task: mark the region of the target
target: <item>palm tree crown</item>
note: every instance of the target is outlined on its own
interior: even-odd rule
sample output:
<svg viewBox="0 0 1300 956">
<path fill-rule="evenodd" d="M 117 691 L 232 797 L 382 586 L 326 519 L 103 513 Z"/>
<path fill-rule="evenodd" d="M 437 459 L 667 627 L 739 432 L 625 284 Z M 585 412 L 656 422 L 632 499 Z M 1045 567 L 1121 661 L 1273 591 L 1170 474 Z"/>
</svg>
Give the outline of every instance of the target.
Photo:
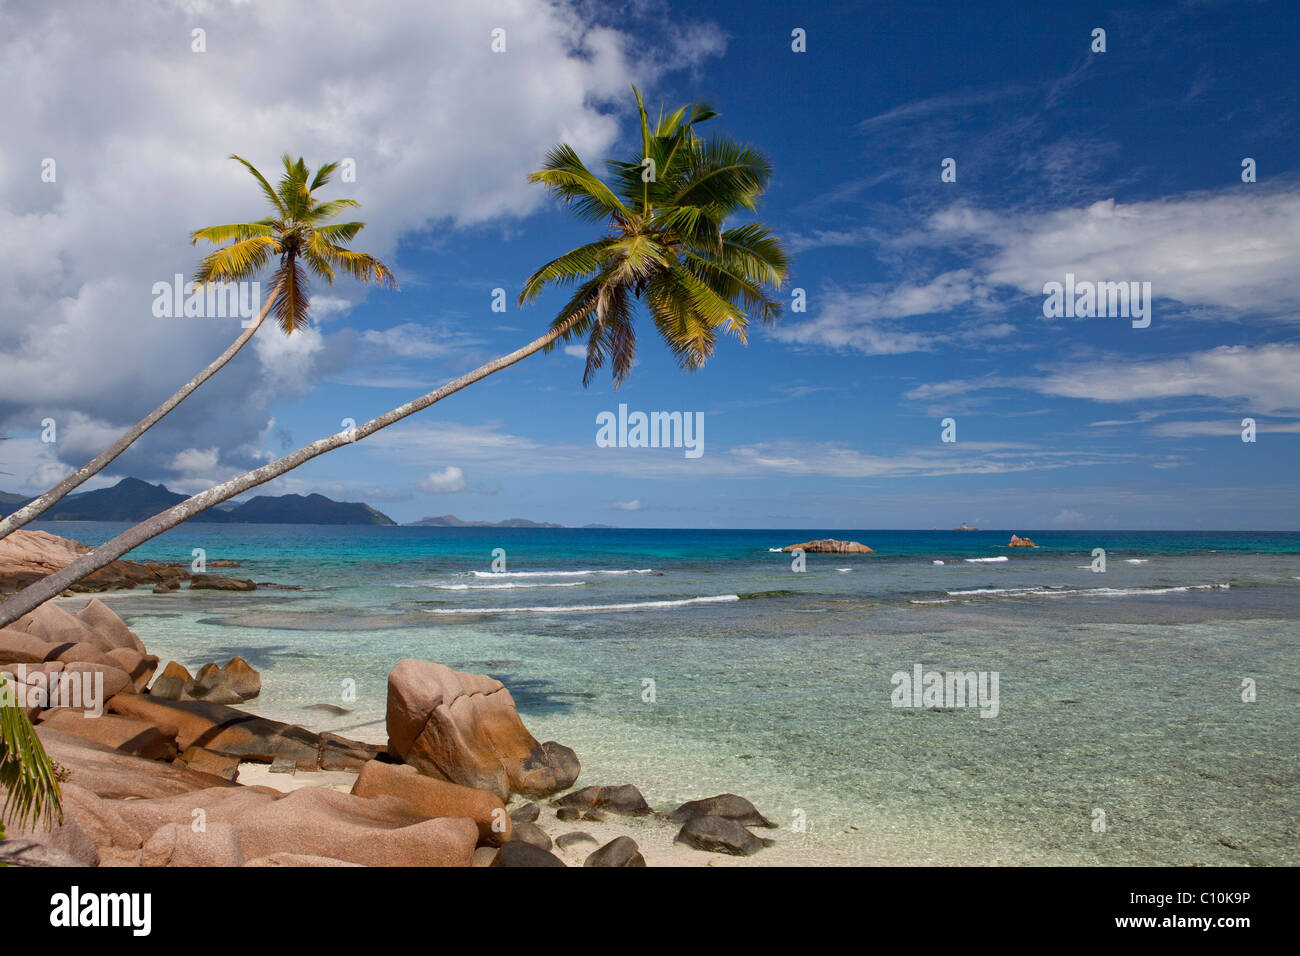
<svg viewBox="0 0 1300 956">
<path fill-rule="evenodd" d="M 723 137 L 700 139 L 694 127 L 719 115 L 702 104 L 684 105 L 651 125 L 639 91 L 634 88 L 640 121 L 642 160 L 634 162 L 608 160 L 610 185 L 588 170 L 570 145 L 552 148 L 542 169 L 529 176 L 531 181 L 543 184 L 583 220 L 607 223 L 608 235 L 572 250 L 541 267 L 526 282 L 519 298 L 520 306 L 537 298 L 548 283 L 577 287 L 551 326 L 563 330 L 562 341 L 587 338 L 586 386 L 608 359 L 616 387 L 629 375 L 635 354 L 634 301 L 643 298 L 656 328 L 685 370 L 701 368 L 713 354 L 719 328 L 745 341 L 751 312 L 768 324 L 780 316 L 781 304 L 769 295 L 767 287 L 780 288 L 788 273 L 789 258 L 780 241 L 760 222 L 725 228 L 726 218 L 740 211 L 753 212 L 771 176 L 770 164 L 757 150 Z"/>
<path fill-rule="evenodd" d="M 253 165 L 237 155 L 230 156 L 245 166 L 257 181 L 273 210 L 272 217 L 254 222 L 212 226 L 192 232 L 192 245 L 201 239 L 216 243 L 234 241 L 204 257 L 194 279 L 198 283 L 251 279 L 275 255 L 280 260 L 271 280 L 278 284 L 273 310 L 285 334 L 307 327 L 309 306 L 309 285 L 303 263 L 317 276 L 332 285 L 336 268 L 359 281 L 377 281 L 383 286 L 397 288 L 391 270 L 375 256 L 345 248 L 366 225 L 361 222 L 325 224 L 347 208 L 360 206 L 352 199 L 318 201 L 312 194 L 327 184 L 338 163 L 327 163 L 318 169 L 313 179 L 301 156 L 295 161 L 286 153 L 282 158 L 284 172 L 275 189 Z"/>
</svg>

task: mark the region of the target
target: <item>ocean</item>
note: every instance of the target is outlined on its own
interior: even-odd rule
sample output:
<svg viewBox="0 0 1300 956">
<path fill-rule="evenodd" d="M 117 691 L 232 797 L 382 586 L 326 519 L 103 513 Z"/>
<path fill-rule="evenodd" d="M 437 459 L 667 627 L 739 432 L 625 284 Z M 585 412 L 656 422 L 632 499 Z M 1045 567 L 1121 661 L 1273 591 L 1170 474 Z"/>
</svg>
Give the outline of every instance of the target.
<svg viewBox="0 0 1300 956">
<path fill-rule="evenodd" d="M 383 740 L 387 673 L 404 656 L 490 674 L 508 685 L 533 735 L 572 746 L 584 764 L 580 784 L 635 783 L 656 808 L 724 791 L 741 793 L 782 826 L 774 834 L 785 861 L 798 863 L 1087 864 L 1300 864 L 1300 540 L 1298 533 L 1015 530 L 1041 547 L 1007 548 L 1010 531 L 743 531 L 190 525 L 168 532 L 129 555 L 138 560 L 238 559 L 241 569 L 212 571 L 288 586 L 248 593 L 102 594 L 156 655 L 191 667 L 241 654 L 263 674 L 263 693 L 249 708 L 274 718 L 370 740 Z M 995 708 L 949 697 L 907 700 L 933 673 L 979 674 L 980 690 L 996 690 Z M 806 571 L 795 572 L 784 545 L 829 536 L 862 541 L 877 554 L 806 556 Z M 96 545 L 122 530 L 123 524 L 46 522 L 33 527 Z M 1095 571 L 1097 548 L 1105 550 L 1105 572 Z"/>
</svg>

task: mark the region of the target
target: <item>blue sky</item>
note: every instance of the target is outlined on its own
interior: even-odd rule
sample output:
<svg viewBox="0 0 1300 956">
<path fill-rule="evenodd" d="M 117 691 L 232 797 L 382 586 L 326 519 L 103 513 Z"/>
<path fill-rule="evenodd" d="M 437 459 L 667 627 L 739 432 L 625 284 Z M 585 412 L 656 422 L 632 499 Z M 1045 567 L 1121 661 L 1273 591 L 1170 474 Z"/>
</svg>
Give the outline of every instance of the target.
<svg viewBox="0 0 1300 956">
<path fill-rule="evenodd" d="M 230 328 L 177 331 L 176 320 L 153 320 L 129 295 L 96 332 L 106 345 L 151 322 L 170 321 L 176 349 L 146 357 L 141 343 L 115 359 L 120 374 L 63 401 L 18 375 L 61 347 L 59 369 L 85 340 L 75 304 L 113 281 L 61 246 L 83 216 L 100 257 L 111 238 L 100 204 L 128 203 L 157 246 L 119 269 L 132 290 L 151 277 L 191 271 L 187 229 L 261 214 L 256 192 L 226 153 L 238 151 L 268 170 L 286 149 L 310 162 L 360 156 L 358 182 L 337 186 L 363 203 L 360 246 L 382 255 L 397 269 L 401 293 L 342 286 L 320 291 L 317 326 L 298 342 L 261 341 L 97 483 L 129 473 L 191 492 L 337 429 L 345 417 L 362 421 L 514 348 L 547 325 L 560 293 L 518 310 L 520 282 L 539 264 L 595 236 L 521 176 L 554 140 L 574 140 L 588 164 L 635 151 L 629 82 L 641 82 L 651 104 L 706 100 L 723 115 L 710 126 L 764 149 L 776 170 L 760 214 L 795 254 L 790 285 L 805 291 L 807 311 L 725 342 L 703 371 L 682 373 L 642 322 L 637 369 L 615 392 L 607 377 L 581 387 L 583 359 L 561 352 L 531 358 L 366 441 L 313 462 L 267 488 L 368 501 L 403 522 L 432 514 L 662 527 L 1298 528 L 1300 177 L 1295 7 L 1270 3 L 932 5 L 639 4 L 595 13 L 571 7 L 543 44 L 519 6 L 455 5 L 439 23 L 401 24 L 354 52 L 354 90 L 304 96 L 287 75 L 239 91 L 250 103 L 243 119 L 205 118 L 159 177 L 132 174 L 132 124 L 158 135 L 145 104 L 69 150 L 103 149 L 94 190 L 71 155 L 55 200 L 30 200 L 12 168 L 0 167 L 9 226 L 66 267 L 46 291 L 63 324 L 32 337 L 40 299 L 16 278 L 3 288 L 12 387 L 0 390 L 14 479 L 0 488 L 38 491 L 44 480 L 138 417 L 232 337 Z M 1044 319 L 1042 286 L 1071 272 L 1091 280 L 1150 282 L 1154 301 L 1148 329 L 1122 318 Z M 703 412 L 705 453 L 691 460 L 680 449 L 597 448 L 596 415 L 625 403 L 631 410 Z M 470 49 L 422 100 L 399 69 L 421 48 Z M 30 156 L 66 136 L 85 95 L 59 87 L 69 109 L 33 114 L 17 124 L 32 142 Z M 267 26 L 242 8 L 212 29 L 212 58 L 233 55 Z M 61 448 L 35 439 L 45 412 L 70 423 Z M 32 9 L 31 35 L 55 53 L 56 26 Z M 485 25 L 505 23 L 510 46 L 496 60 L 488 52 Z M 170 71 L 190 98 L 220 79 Z M 121 32 L 122 44 L 165 43 L 165 28 Z M 425 143 L 413 127 L 458 125 Z M 956 419 L 956 443 L 942 443 L 940 420 Z M 508 311 L 491 311 L 492 289 L 507 289 Z M 1257 420 L 1257 442 L 1241 441 L 1241 419 Z M 182 161 L 202 169 L 202 202 Z M 1257 181 L 1242 183 L 1242 158 L 1255 160 Z M 956 182 L 941 182 L 941 162 L 956 160 Z M 1105 29 L 1106 52 L 1091 52 L 1094 28 Z M 791 30 L 802 28 L 807 52 L 791 51 Z"/>
</svg>

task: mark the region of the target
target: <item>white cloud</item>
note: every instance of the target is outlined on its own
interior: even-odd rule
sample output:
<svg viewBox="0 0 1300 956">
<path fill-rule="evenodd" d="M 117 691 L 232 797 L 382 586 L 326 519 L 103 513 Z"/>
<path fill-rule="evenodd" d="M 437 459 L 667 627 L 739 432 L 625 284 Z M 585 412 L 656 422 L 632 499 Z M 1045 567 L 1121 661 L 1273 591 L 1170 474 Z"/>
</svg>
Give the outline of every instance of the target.
<svg viewBox="0 0 1300 956">
<path fill-rule="evenodd" d="M 1160 437 L 1179 438 L 1204 436 L 1211 437 L 1228 437 L 1240 439 L 1243 431 L 1242 417 L 1233 417 L 1215 421 L 1182 421 L 1162 423 L 1147 430 L 1152 434 Z M 1280 421 L 1276 422 L 1256 421 L 1256 434 L 1300 434 L 1300 421 Z"/>
<path fill-rule="evenodd" d="M 628 86 L 721 50 L 721 36 L 698 37 L 666 55 L 631 21 L 624 32 L 585 23 L 574 6 L 531 0 L 491 6 L 472 0 L 406 5 L 399 11 L 381 0 L 326 0 L 226 6 L 203 1 L 162 7 L 77 0 L 59 6 L 6 6 L 0 43 L 0 85 L 31 94 L 10 97 L 5 106 L 5 148 L 0 160 L 0 424 L 13 429 L 45 416 L 88 415 L 118 433 L 215 357 L 240 331 L 237 321 L 212 319 L 154 319 L 150 311 L 152 283 L 192 272 L 201 253 L 186 241 L 194 227 L 264 215 L 254 182 L 227 154 L 240 153 L 274 177 L 279 155 L 289 149 L 312 165 L 346 157 L 356 160 L 356 182 L 332 184 L 331 195 L 359 199 L 367 227 L 354 245 L 401 265 L 392 259 L 399 237 L 433 226 L 442 229 L 526 216 L 544 202 L 544 192 L 525 180 L 549 146 L 564 139 L 586 156 L 602 155 L 618 136 L 618 119 L 606 105 L 626 106 Z M 288 339 L 269 325 L 254 340 L 255 363 L 242 354 L 130 452 L 133 473 L 157 475 L 200 434 L 226 457 L 250 465 L 249 437 L 260 433 L 274 396 L 307 389 L 352 360 L 350 342 L 312 330 Z M 315 283 L 317 316 L 336 317 L 367 293 L 356 285 Z M 190 31 L 198 25 L 207 30 L 207 53 L 191 52 Z M 491 53 L 490 30 L 507 29 L 508 53 Z M 56 182 L 41 182 L 41 158 L 56 160 Z M 88 457 L 60 444 L 61 460 L 78 465 Z M 321 51 L 346 51 L 347 70 Z"/>
<path fill-rule="evenodd" d="M 927 282 L 890 286 L 876 285 L 851 290 L 830 286 L 809 298 L 814 317 L 805 321 L 776 327 L 771 334 L 778 340 L 794 344 L 811 344 L 854 349 L 869 355 L 891 355 L 927 350 L 934 344 L 948 339 L 947 335 L 907 330 L 899 326 L 897 320 L 910 317 L 931 315 L 959 307 L 969 308 L 973 302 L 987 297 L 988 293 L 967 269 L 942 274 Z"/>
<path fill-rule="evenodd" d="M 461 468 L 454 466 L 447 466 L 442 470 L 429 473 L 419 484 L 420 489 L 427 492 L 437 494 L 444 494 L 457 493 L 465 490 L 466 486 L 465 475 Z"/>
<path fill-rule="evenodd" d="M 926 226 L 924 242 L 957 247 L 973 241 L 995 247 L 979 268 L 983 280 L 1040 297 L 1045 281 L 1062 281 L 1067 271 L 1082 279 L 1150 281 L 1155 298 L 1232 314 L 1254 312 L 1293 319 L 1300 295 L 1292 278 L 1300 272 L 1300 186 L 1290 183 L 1274 188 L 1241 186 L 1132 203 L 1118 203 L 1113 199 L 1055 211 L 1002 213 L 958 207 L 934 215 Z"/>
<path fill-rule="evenodd" d="M 1290 181 L 1274 186 L 1238 186 L 1127 204 L 1110 199 L 1079 207 L 998 211 L 958 204 L 931 215 L 920 227 L 891 236 L 872 226 L 850 231 L 817 243 L 869 241 L 882 247 L 882 257 L 902 259 L 913 269 L 922 249 L 938 250 L 942 260 L 971 263 L 918 280 L 914 277 L 847 290 L 831 288 L 812 298 L 812 317 L 800 322 L 792 317 L 772 333 L 779 341 L 857 350 L 875 356 L 928 350 L 939 344 L 1006 339 L 1018 332 L 1030 343 L 1041 320 L 1042 286 L 1072 273 L 1080 280 L 1151 282 L 1156 322 L 1176 308 L 1179 317 L 1217 319 L 1256 315 L 1293 323 L 1300 319 L 1300 288 L 1293 280 L 1300 271 L 1300 185 Z M 1023 315 L 1024 321 L 929 333 L 899 326 L 900 319 L 923 316 L 977 317 L 996 307 L 1006 316 Z"/>
<path fill-rule="evenodd" d="M 1104 402 L 1156 400 L 1190 396 L 1205 396 L 1241 404 L 1243 414 L 1251 411 L 1269 413 L 1300 409 L 1300 377 L 1295 373 L 1300 361 L 1300 346 L 1280 344 L 1254 347 L 1225 346 L 1183 357 L 1141 362 L 1107 361 L 1081 363 L 1061 368 L 1041 378 L 1024 380 L 1025 386 L 1046 394 Z"/>
<path fill-rule="evenodd" d="M 616 502 L 612 505 L 615 509 L 625 511 L 638 511 L 642 509 L 642 504 L 638 498 L 627 501 Z"/>
<path fill-rule="evenodd" d="M 466 347 L 481 343 L 444 326 L 432 327 L 411 322 L 380 330 L 367 330 L 360 335 L 361 341 L 382 351 L 397 357 L 418 359 L 441 358 L 460 354 Z"/>
<path fill-rule="evenodd" d="M 1048 395 L 1110 403 L 1127 402 L 1150 402 L 1189 397 L 1210 398 L 1236 406 L 1242 416 L 1257 414 L 1292 414 L 1300 411 L 1300 378 L 1295 371 L 1300 361 L 1300 346 L 1287 344 L 1255 346 L 1226 346 L 1178 357 L 1140 361 L 1112 358 L 1055 366 L 1032 375 L 1027 371 L 1010 380 L 991 375 L 979 380 L 953 380 L 916 386 L 905 394 L 908 399 L 945 398 L 989 389 L 1013 387 Z M 1128 419 L 1106 420 L 1089 423 L 1089 427 L 1112 427 L 1142 423 L 1164 412 L 1146 408 Z M 1152 428 L 1153 433 L 1174 436 L 1185 422 Z M 1212 434 L 1193 429 L 1183 434 Z"/>
</svg>

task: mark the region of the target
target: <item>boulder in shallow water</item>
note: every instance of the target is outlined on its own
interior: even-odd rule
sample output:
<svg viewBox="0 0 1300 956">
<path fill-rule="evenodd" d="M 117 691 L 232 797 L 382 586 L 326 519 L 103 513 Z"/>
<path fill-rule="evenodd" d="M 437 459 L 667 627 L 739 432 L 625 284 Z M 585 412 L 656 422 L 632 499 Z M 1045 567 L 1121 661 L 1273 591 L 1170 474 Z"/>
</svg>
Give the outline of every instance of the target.
<svg viewBox="0 0 1300 956">
<path fill-rule="evenodd" d="M 564 795 L 552 801 L 552 805 L 559 808 L 567 808 L 582 811 L 589 811 L 601 809 L 625 815 L 642 816 L 650 814 L 652 810 L 638 789 L 630 784 L 614 786 L 590 786 Z"/>
<path fill-rule="evenodd" d="M 1013 533 L 1008 545 L 1010 547 L 1039 547 L 1032 539 L 1025 537 L 1019 537 Z"/>
<path fill-rule="evenodd" d="M 772 845 L 774 841 L 757 837 L 736 821 L 717 816 L 704 816 L 691 819 L 684 825 L 675 838 L 674 842 L 683 843 L 696 849 L 733 855 L 749 856 L 766 846 Z"/>
<path fill-rule="evenodd" d="M 733 820 L 745 826 L 758 826 L 768 828 L 776 828 L 777 824 L 764 817 L 751 802 L 740 796 L 728 793 L 683 803 L 668 817 L 672 822 L 682 824 L 699 816 L 716 816 Z"/>
<path fill-rule="evenodd" d="M 389 674 L 387 724 L 390 753 L 427 775 L 474 788 L 491 791 L 504 800 L 513 792 L 531 796 L 546 795 L 569 787 L 581 769 L 574 751 L 552 741 L 540 745 L 524 726 L 509 692 L 500 682 L 488 676 L 455 671 L 443 665 L 406 658 Z"/>
</svg>

